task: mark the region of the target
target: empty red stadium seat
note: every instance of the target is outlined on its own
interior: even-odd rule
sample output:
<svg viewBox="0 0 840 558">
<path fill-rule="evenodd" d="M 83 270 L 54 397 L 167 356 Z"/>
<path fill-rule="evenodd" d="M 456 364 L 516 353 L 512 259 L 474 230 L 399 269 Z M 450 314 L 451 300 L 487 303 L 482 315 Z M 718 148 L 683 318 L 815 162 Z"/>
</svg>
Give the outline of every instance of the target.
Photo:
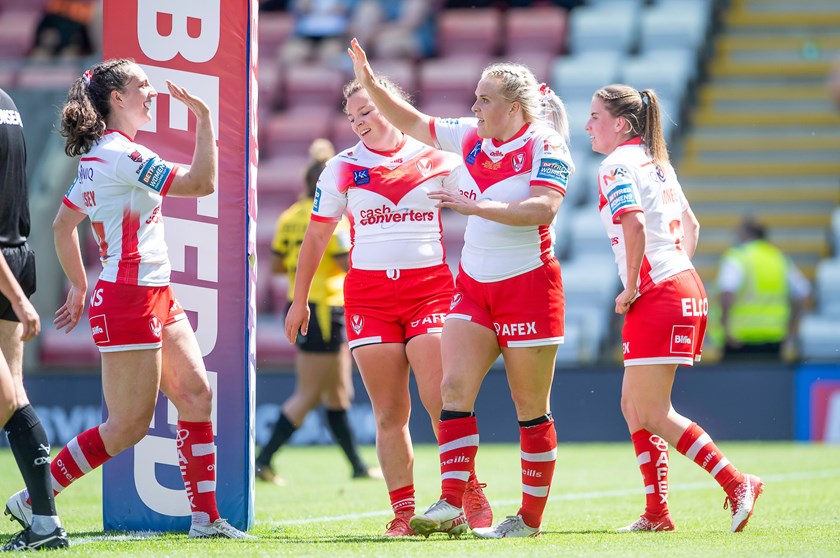
<svg viewBox="0 0 840 558">
<path fill-rule="evenodd" d="M 483 57 L 451 57 L 425 60 L 420 67 L 419 76 L 419 102 L 424 105 L 431 103 L 445 102 L 455 104 L 463 103 L 466 109 L 471 105 L 475 98 L 475 88 L 488 58 Z"/>
<path fill-rule="evenodd" d="M 340 106 L 342 89 L 346 80 L 344 74 L 339 70 L 318 65 L 298 65 L 287 68 L 284 78 L 285 88 L 285 98 L 284 102 L 287 109 L 296 109 L 302 107 L 316 107 L 323 111 L 331 110 Z"/>
<path fill-rule="evenodd" d="M 411 96 L 413 97 L 417 95 L 417 80 L 416 69 L 413 61 L 401 59 L 385 59 L 374 61 L 372 64 L 377 75 L 382 76 L 386 76 Z"/>
<path fill-rule="evenodd" d="M 27 55 L 33 44 L 35 28 L 41 16 L 38 11 L 27 11 L 9 10 L 5 9 L 0 14 L 0 59 L 17 59 Z M 27 2 L 19 2 L 23 5 Z"/>
<path fill-rule="evenodd" d="M 296 200 L 304 189 L 304 170 L 310 159 L 307 155 L 299 155 L 295 156 L 280 156 L 260 161 L 257 176 L 257 198 L 259 206 L 260 221 L 262 221 L 262 212 L 264 207 L 287 207 Z"/>
<path fill-rule="evenodd" d="M 279 48 L 291 35 L 294 29 L 294 19 L 291 13 L 285 12 L 262 11 L 259 15 L 258 31 L 259 53 L 259 57 L 274 60 L 277 56 L 277 52 Z"/>
<path fill-rule="evenodd" d="M 502 32 L 502 21 L 500 12 L 494 8 L 476 8 L 474 9 L 451 9 L 443 11 L 438 17 L 438 29 L 437 44 L 438 52 L 441 56 L 460 55 L 482 55 L 488 57 L 498 53 L 504 36 Z"/>
<path fill-rule="evenodd" d="M 331 122 L 335 110 L 328 110 L 324 107 L 312 107 L 307 109 L 287 111 L 271 115 L 266 125 L 261 128 L 260 149 L 263 157 L 288 156 L 296 156 L 307 155 L 309 147 L 314 139 L 329 136 Z"/>
<path fill-rule="evenodd" d="M 22 89 L 68 89 L 71 84 L 81 75 L 81 71 L 75 63 L 54 64 L 55 63 L 33 63 L 22 66 L 18 73 L 17 82 L 17 86 Z"/>
<path fill-rule="evenodd" d="M 505 53 L 508 57 L 523 53 L 543 53 L 551 55 L 561 54 L 564 50 L 566 41 L 567 13 L 565 9 L 553 6 L 540 6 L 532 8 L 513 8 L 507 12 L 505 20 L 506 49 Z"/>
</svg>

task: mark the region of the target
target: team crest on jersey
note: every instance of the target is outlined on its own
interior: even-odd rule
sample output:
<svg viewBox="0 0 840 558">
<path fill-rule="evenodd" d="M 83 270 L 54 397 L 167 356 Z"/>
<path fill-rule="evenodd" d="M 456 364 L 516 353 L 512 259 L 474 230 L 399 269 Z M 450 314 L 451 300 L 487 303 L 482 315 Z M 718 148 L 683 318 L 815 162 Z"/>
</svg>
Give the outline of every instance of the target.
<svg viewBox="0 0 840 558">
<path fill-rule="evenodd" d="M 451 302 L 450 306 L 450 310 L 454 309 L 462 300 L 462 294 L 460 293 L 455 293 Z"/>
<path fill-rule="evenodd" d="M 364 320 L 363 316 L 357 315 L 352 315 L 351 318 L 351 326 L 353 330 L 357 335 L 360 334 L 364 326 Z"/>
<path fill-rule="evenodd" d="M 472 165 L 474 164 L 479 153 L 481 148 L 482 141 L 479 139 L 470 151 L 465 159 L 465 163 Z"/>
<path fill-rule="evenodd" d="M 153 315 L 150 319 L 149 324 L 151 332 L 156 336 L 154 337 L 160 338 L 162 330 L 162 324 L 159 318 Z"/>
<path fill-rule="evenodd" d="M 650 175 L 651 179 L 660 182 L 664 183 L 666 180 L 666 175 L 662 169 L 659 165 L 655 165 L 655 170 L 651 171 Z"/>
<path fill-rule="evenodd" d="M 429 175 L 432 169 L 432 161 L 427 158 L 420 158 L 416 163 L 416 168 L 424 178 Z"/>
<path fill-rule="evenodd" d="M 353 171 L 353 178 L 354 182 L 357 186 L 369 184 L 370 182 L 370 174 L 369 169 L 359 170 Z"/>
<path fill-rule="evenodd" d="M 512 165 L 515 172 L 518 172 L 522 170 L 525 160 L 525 153 L 516 153 L 512 158 Z"/>
<path fill-rule="evenodd" d="M 143 160 L 142 154 L 137 150 L 135 150 L 129 154 L 128 157 L 133 161 L 137 163 L 142 163 L 144 159 Z"/>
</svg>

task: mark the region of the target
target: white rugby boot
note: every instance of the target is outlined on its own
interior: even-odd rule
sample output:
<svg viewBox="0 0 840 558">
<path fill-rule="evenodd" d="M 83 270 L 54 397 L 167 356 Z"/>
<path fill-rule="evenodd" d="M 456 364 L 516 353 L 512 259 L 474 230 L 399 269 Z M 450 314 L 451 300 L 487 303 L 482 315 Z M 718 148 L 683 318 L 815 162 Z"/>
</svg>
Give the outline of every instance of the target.
<svg viewBox="0 0 840 558">
<path fill-rule="evenodd" d="M 463 534 L 467 532 L 469 528 L 466 518 L 462 509 L 453 506 L 444 500 L 440 500 L 427 509 L 427 511 L 423 514 L 414 515 L 409 522 L 410 527 L 418 534 L 427 537 L 434 532 L 440 532 L 448 534 L 451 539 L 452 537 L 459 538 Z"/>
<path fill-rule="evenodd" d="M 523 520 L 521 515 L 509 516 L 497 526 L 493 527 L 473 529 L 473 534 L 480 538 L 489 538 L 494 539 L 520 537 L 539 537 L 541 533 L 540 528 L 533 528 L 526 525 Z"/>
<path fill-rule="evenodd" d="M 28 493 L 27 489 L 22 489 L 10 497 L 7 501 L 4 514 L 9 516 L 10 521 L 16 521 L 25 529 L 29 528 L 32 523 L 32 510 L 31 505 L 27 503 Z"/>
<path fill-rule="evenodd" d="M 257 537 L 247 534 L 230 525 L 225 519 L 220 518 L 211 523 L 192 523 L 189 533 L 189 538 L 219 538 L 242 539 L 256 539 Z"/>
</svg>

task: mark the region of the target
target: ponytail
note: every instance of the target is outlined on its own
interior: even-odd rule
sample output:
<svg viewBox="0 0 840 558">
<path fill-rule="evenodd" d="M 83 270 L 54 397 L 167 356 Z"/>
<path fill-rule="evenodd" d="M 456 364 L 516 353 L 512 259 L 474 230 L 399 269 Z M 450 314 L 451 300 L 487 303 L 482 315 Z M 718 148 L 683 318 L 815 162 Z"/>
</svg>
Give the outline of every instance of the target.
<svg viewBox="0 0 840 558">
<path fill-rule="evenodd" d="M 563 101 L 554 93 L 548 85 L 542 83 L 539 88 L 540 92 L 540 105 L 541 109 L 540 120 L 544 121 L 553 127 L 564 139 L 567 145 L 570 143 L 570 133 L 568 119 Z"/>
<path fill-rule="evenodd" d="M 96 141 L 101 138 L 107 128 L 107 120 L 110 114 L 110 95 L 113 90 L 124 91 L 130 79 L 127 67 L 135 62 L 129 59 L 114 59 L 99 63 L 75 80 L 68 91 L 67 100 L 61 110 L 61 135 L 66 138 L 65 152 L 70 158 L 88 153 Z"/>
<path fill-rule="evenodd" d="M 593 96 L 601 99 L 608 113 L 614 117 L 623 117 L 630 127 L 629 133 L 634 136 L 639 136 L 643 139 L 647 153 L 659 167 L 669 163 L 669 157 L 661 123 L 661 106 L 655 91 L 651 89 L 646 89 L 640 92 L 630 86 L 621 84 L 615 84 L 599 89 Z"/>
</svg>

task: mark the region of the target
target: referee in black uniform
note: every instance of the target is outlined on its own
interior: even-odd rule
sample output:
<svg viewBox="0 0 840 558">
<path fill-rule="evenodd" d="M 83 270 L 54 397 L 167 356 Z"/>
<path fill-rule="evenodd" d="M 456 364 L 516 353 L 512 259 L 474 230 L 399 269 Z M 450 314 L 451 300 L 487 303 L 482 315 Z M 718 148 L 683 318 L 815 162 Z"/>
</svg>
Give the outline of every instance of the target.
<svg viewBox="0 0 840 558">
<path fill-rule="evenodd" d="M 20 288 L 11 289 L 17 294 L 14 301 L 0 293 L 0 349 L 9 368 L 1 373 L 11 373 L 11 394 L 7 389 L 0 390 L 0 404 L 6 413 L 0 412 L 0 417 L 7 420 L 4 426 L 13 453 L 29 493 L 33 517 L 32 524 L 9 541 L 1 550 L 26 550 L 38 548 L 62 548 L 68 546 L 68 540 L 57 515 L 53 495 L 50 471 L 50 446 L 44 429 L 24 390 L 22 374 L 24 334 L 32 336 L 21 323 L 22 318 L 37 323 L 38 317 L 28 299 L 36 290 L 35 256 L 27 243 L 30 227 L 27 184 L 25 175 L 26 155 L 22 121 L 16 106 L 6 92 L 0 89 L 0 250 Z M 26 502 L 15 502 L 10 505 L 27 505 Z M 8 378 L 4 378 L 3 384 L 9 385 Z M 7 503 L 6 514 L 10 513 Z"/>
</svg>

